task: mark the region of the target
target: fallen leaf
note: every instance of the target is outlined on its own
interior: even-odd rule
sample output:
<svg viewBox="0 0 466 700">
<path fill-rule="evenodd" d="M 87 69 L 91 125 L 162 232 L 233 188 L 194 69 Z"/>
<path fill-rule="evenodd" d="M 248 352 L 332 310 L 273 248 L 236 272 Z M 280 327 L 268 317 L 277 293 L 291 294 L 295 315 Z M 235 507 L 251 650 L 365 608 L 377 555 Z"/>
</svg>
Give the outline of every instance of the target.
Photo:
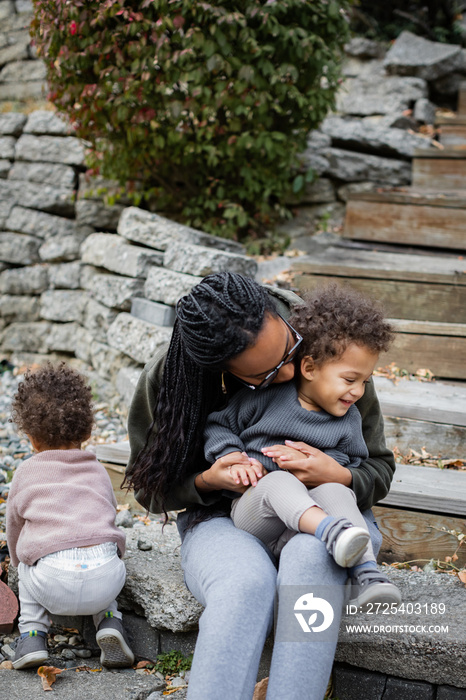
<svg viewBox="0 0 466 700">
<path fill-rule="evenodd" d="M 53 690 L 51 686 L 56 680 L 56 676 L 62 673 L 64 669 L 60 669 L 52 666 L 40 666 L 37 671 L 37 674 L 41 677 L 43 689 L 45 691 Z"/>
<path fill-rule="evenodd" d="M 13 667 L 13 663 L 9 660 L 6 660 L 1 663 L 0 664 L 0 669 L 6 669 L 11 670 L 15 667 Z"/>
<path fill-rule="evenodd" d="M 465 583 L 466 585 L 466 570 L 463 570 L 458 572 L 458 577 L 464 585 Z"/>
<path fill-rule="evenodd" d="M 138 662 L 135 668 L 137 669 L 146 668 L 148 665 L 154 663 L 147 660 L 143 660 L 139 662 Z"/>
</svg>

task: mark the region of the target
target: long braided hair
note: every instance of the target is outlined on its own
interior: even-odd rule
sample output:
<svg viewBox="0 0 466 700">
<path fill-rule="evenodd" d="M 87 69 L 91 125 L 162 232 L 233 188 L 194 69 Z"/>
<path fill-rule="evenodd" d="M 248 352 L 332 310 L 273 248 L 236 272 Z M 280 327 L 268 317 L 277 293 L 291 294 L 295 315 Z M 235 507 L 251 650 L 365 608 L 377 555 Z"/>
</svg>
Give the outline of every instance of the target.
<svg viewBox="0 0 466 700">
<path fill-rule="evenodd" d="M 203 431 L 208 414 L 220 407 L 225 398 L 222 392 L 221 372 L 227 369 L 228 362 L 254 343 L 263 325 L 266 312 L 277 315 L 274 305 L 266 290 L 253 280 L 235 273 L 221 272 L 206 277 L 178 302 L 176 319 L 168 351 L 153 421 L 144 447 L 139 454 L 127 479 L 128 487 L 158 496 L 163 507 L 170 489 L 195 470 L 201 471 L 204 465 L 203 444 Z"/>
</svg>

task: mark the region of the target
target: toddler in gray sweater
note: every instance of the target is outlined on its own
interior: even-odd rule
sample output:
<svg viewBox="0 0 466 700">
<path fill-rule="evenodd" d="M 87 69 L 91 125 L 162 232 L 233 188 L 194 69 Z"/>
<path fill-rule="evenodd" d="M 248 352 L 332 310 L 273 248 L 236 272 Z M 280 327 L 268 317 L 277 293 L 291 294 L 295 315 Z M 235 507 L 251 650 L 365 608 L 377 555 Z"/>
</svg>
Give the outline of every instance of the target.
<svg viewBox="0 0 466 700">
<path fill-rule="evenodd" d="M 363 395 L 378 360 L 380 352 L 387 349 L 394 335 L 377 304 L 351 290 L 332 285 L 308 298 L 306 304 L 296 308 L 287 325 L 288 339 L 281 364 L 294 361 L 297 369 L 295 381 L 272 385 L 281 365 L 266 372 L 264 377 L 235 377 L 249 388 L 237 391 L 223 409 L 209 415 L 204 434 L 206 459 L 212 463 L 228 454 L 246 454 L 257 469 L 247 469 L 239 464 L 227 467 L 235 484 L 244 484 L 245 492 L 238 498 L 238 492 L 227 492 L 234 500 L 230 514 L 236 526 L 258 537 L 278 556 L 288 540 L 299 531 L 320 538 L 337 564 L 348 569 L 353 583 L 351 601 L 361 607 L 376 602 L 398 603 L 401 599 L 399 591 L 377 567 L 366 524 L 359 510 L 351 487 L 352 479 L 351 471 L 369 456 L 362 434 L 361 419 L 356 403 Z M 315 455 L 322 452 L 328 456 L 328 482 L 315 484 L 309 482 L 309 468 Z M 306 484 L 298 479 L 305 464 L 306 468 Z M 262 467 L 262 477 L 256 478 L 258 462 Z"/>
</svg>

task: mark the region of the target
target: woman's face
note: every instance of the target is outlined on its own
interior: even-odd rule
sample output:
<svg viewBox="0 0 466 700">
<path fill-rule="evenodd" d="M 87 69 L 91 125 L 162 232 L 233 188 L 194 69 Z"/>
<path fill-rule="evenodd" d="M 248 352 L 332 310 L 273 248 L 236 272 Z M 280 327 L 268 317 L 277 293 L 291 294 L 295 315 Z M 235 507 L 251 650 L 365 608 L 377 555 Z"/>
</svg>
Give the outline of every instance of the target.
<svg viewBox="0 0 466 700">
<path fill-rule="evenodd" d="M 273 371 L 286 357 L 296 343 L 296 339 L 291 330 L 281 318 L 267 314 L 262 328 L 254 345 L 248 348 L 228 362 L 228 372 L 251 385 L 259 385 L 269 373 Z M 294 363 L 290 361 L 281 367 L 273 383 L 285 382 L 293 378 L 295 371 Z"/>
</svg>

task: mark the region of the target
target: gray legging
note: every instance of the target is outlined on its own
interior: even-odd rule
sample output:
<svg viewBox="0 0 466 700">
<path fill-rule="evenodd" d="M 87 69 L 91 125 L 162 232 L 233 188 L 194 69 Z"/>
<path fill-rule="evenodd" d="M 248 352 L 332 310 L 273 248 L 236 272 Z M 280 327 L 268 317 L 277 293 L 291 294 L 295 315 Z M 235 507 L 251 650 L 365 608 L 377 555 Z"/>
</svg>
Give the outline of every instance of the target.
<svg viewBox="0 0 466 700">
<path fill-rule="evenodd" d="M 235 499 L 232 507 L 231 516 L 235 526 L 256 536 L 278 557 L 285 544 L 299 531 L 299 521 L 304 512 L 313 506 L 320 506 L 329 516 L 344 516 L 354 525 L 367 529 L 366 523 L 358 508 L 354 492 L 344 485 L 337 483 L 328 483 L 309 489 L 291 473 L 278 470 L 269 473 L 258 482 L 257 486 L 251 487 L 239 498 Z M 376 559 L 369 543 L 358 563 L 363 563 Z"/>
<path fill-rule="evenodd" d="M 291 538 L 281 552 L 278 573 L 272 555 L 257 537 L 235 527 L 231 519 L 219 517 L 200 523 L 185 534 L 181 550 L 183 568 L 187 587 L 205 608 L 199 622 L 199 631 L 188 690 L 188 700 L 252 700 L 260 658 L 265 641 L 272 628 L 275 596 L 280 586 L 334 586 L 340 598 L 335 607 L 335 618 L 343 607 L 346 570 L 338 566 L 327 552 L 323 543 L 315 537 L 300 533 Z M 278 642 L 274 644 L 267 696 L 268 700 L 322 700 L 332 668 L 338 633 L 338 626 L 330 641 L 316 643 Z M 363 512 L 376 554 L 380 548 L 382 540 L 371 510 Z M 187 516 L 180 514 L 178 524 L 182 537 Z M 280 621 L 280 604 L 277 615 Z"/>
</svg>

